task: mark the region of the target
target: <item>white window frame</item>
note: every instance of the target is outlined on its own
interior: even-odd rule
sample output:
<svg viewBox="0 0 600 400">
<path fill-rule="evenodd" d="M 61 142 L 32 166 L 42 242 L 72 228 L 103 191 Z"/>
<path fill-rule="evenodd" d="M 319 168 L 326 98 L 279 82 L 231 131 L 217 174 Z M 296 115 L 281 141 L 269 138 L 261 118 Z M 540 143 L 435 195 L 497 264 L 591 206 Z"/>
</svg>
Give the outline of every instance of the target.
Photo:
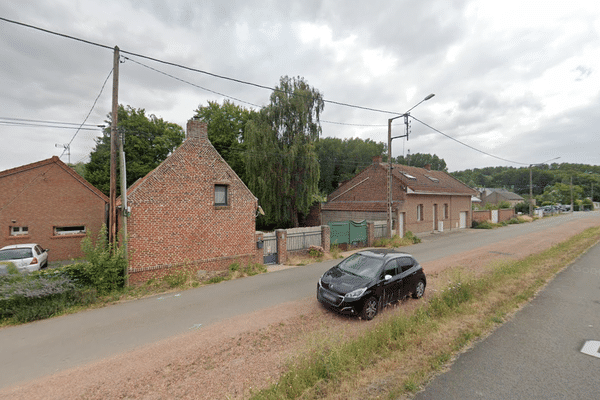
<svg viewBox="0 0 600 400">
<path fill-rule="evenodd" d="M 53 231 L 55 236 L 76 235 L 82 234 L 86 234 L 86 229 L 85 225 L 72 225 L 70 226 L 54 226 Z"/>
<path fill-rule="evenodd" d="M 10 229 L 10 236 L 20 236 L 29 235 L 28 227 L 26 226 L 11 226 Z"/>
</svg>

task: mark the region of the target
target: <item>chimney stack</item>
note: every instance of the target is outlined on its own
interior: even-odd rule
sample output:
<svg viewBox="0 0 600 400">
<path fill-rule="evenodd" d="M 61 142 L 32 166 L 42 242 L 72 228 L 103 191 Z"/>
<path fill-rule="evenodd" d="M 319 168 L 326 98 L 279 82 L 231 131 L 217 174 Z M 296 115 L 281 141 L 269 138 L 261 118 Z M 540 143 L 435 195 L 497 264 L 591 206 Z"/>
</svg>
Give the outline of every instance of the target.
<svg viewBox="0 0 600 400">
<path fill-rule="evenodd" d="M 431 164 L 426 164 L 424 167 L 424 169 L 428 170 L 426 171 L 431 171 Z"/>
<path fill-rule="evenodd" d="M 187 121 L 186 139 L 206 140 L 208 139 L 207 130 L 207 123 L 195 118 Z"/>
<path fill-rule="evenodd" d="M 374 165 L 381 164 L 382 160 L 382 156 L 378 155 L 380 156 L 374 156 L 372 159 Z"/>
</svg>

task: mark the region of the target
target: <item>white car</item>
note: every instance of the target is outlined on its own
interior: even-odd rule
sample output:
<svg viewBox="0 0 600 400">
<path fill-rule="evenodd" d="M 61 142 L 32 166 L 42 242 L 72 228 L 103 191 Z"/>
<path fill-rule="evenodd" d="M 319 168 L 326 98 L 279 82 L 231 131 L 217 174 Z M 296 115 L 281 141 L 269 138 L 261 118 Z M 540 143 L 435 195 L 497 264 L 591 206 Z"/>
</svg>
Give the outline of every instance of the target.
<svg viewBox="0 0 600 400">
<path fill-rule="evenodd" d="M 9 262 L 15 265 L 20 272 L 29 272 L 39 270 L 47 267 L 48 263 L 48 249 L 43 249 L 39 244 L 19 244 L 6 246 L 0 249 L 0 265 Z"/>
</svg>

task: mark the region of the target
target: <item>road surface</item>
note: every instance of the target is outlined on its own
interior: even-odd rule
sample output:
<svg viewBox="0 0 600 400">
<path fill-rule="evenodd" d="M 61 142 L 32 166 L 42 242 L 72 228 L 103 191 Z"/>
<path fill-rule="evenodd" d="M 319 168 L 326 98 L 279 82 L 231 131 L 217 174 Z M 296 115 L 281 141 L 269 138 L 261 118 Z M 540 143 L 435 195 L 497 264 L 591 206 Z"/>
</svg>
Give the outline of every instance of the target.
<svg viewBox="0 0 600 400">
<path fill-rule="evenodd" d="M 171 294 L 161 295 L 51 319 L 0 329 L 0 389 L 8 386 L 92 362 L 201 327 L 205 327 L 228 318 L 268 308 L 287 302 L 314 296 L 316 283 L 321 274 L 334 265 L 337 261 L 328 261 L 297 268 L 293 268 Z M 561 225 L 585 220 L 600 225 L 600 212 L 565 214 L 559 217 L 548 218 L 527 224 L 513 225 L 494 230 L 463 230 L 448 234 L 438 234 L 425 237 L 422 243 L 402 249 L 413 254 L 422 264 L 521 236 L 525 237 L 549 229 L 560 229 Z"/>
</svg>

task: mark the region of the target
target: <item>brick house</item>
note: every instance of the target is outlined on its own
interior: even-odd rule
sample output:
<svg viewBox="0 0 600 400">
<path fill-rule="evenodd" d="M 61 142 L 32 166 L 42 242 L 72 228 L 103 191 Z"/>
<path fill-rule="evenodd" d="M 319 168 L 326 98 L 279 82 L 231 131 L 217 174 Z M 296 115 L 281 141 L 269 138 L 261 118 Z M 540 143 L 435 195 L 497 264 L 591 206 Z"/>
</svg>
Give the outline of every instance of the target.
<svg viewBox="0 0 600 400">
<path fill-rule="evenodd" d="M 255 218 L 258 205 L 257 199 L 220 155 L 208 140 L 206 123 L 196 120 L 189 120 L 187 126 L 187 136 L 183 144 L 155 169 L 128 189 L 128 206 L 130 210 L 128 221 L 128 245 L 130 282 L 140 281 L 167 274 L 177 269 L 190 268 L 197 270 L 223 270 L 235 262 L 245 263 L 262 262 L 262 250 L 257 250 L 255 226 Z"/>
<path fill-rule="evenodd" d="M 477 192 L 445 172 L 431 170 L 429 166 L 422 168 L 394 164 L 392 172 L 392 229 L 397 231 L 399 225 L 401 235 L 407 232 L 420 233 L 471 227 L 471 198 Z M 328 196 L 328 202 L 321 204 L 321 223 L 326 224 L 334 221 L 355 220 L 382 221 L 387 219 L 387 207 L 388 163 L 381 163 L 381 157 L 374 157 L 373 164 L 350 180 L 345 182 Z"/>
<path fill-rule="evenodd" d="M 517 194 L 501 188 L 487 188 L 480 191 L 481 206 L 483 207 L 487 204 L 492 204 L 497 205 L 503 202 L 508 202 L 512 208 L 517 204 L 525 202 L 524 198 Z"/>
<path fill-rule="evenodd" d="M 106 221 L 108 198 L 67 165 L 55 156 L 49 159 L 0 172 L 0 247 L 13 244 L 28 243 L 37 243 L 50 250 L 49 258 L 53 261 L 84 258 L 80 245 L 87 232 L 97 233 Z"/>
</svg>

